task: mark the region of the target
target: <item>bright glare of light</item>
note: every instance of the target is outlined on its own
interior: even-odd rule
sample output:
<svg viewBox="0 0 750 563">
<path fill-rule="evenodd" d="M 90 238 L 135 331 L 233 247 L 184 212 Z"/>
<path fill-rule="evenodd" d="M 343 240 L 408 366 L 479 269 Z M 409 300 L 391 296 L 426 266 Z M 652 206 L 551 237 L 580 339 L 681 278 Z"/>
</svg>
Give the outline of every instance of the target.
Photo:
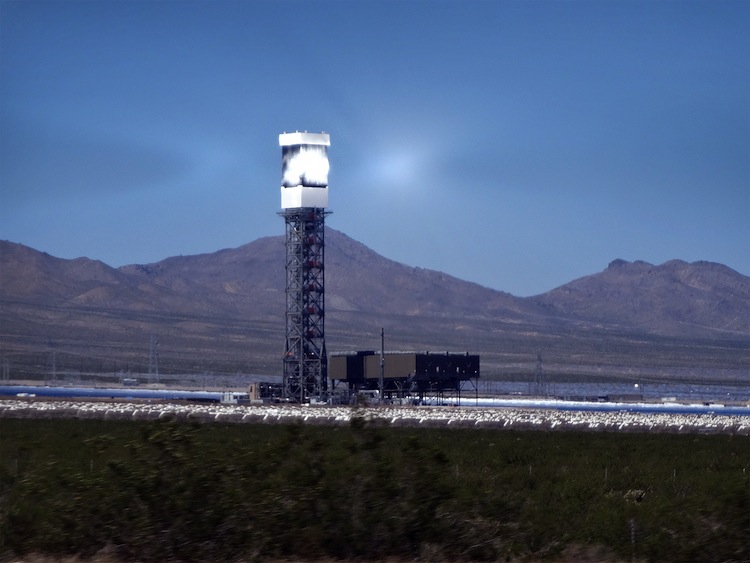
<svg viewBox="0 0 750 563">
<path fill-rule="evenodd" d="M 412 148 L 407 148 L 401 150 L 393 149 L 378 153 L 374 152 L 369 155 L 368 162 L 366 166 L 367 181 L 374 183 L 378 190 L 390 191 L 394 190 L 403 191 L 412 191 L 417 190 L 419 186 L 427 182 L 431 175 L 430 169 L 423 152 Z"/>
<path fill-rule="evenodd" d="M 283 164 L 282 177 L 282 184 L 287 187 L 300 185 L 311 186 L 327 186 L 328 182 L 329 164 L 325 148 L 318 146 L 300 146 L 298 150 L 286 152 Z"/>
</svg>

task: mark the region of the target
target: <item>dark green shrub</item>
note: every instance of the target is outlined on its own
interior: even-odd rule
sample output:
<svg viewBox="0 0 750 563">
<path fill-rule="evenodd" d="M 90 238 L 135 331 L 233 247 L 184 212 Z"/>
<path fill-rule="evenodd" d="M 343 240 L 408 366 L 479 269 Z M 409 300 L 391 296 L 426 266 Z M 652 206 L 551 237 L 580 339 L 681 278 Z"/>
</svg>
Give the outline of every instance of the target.
<svg viewBox="0 0 750 563">
<path fill-rule="evenodd" d="M 570 553 L 607 553 L 624 560 L 750 561 L 750 442 L 746 437 L 518 432 L 487 430 L 412 429 L 381 427 L 356 417 L 350 427 L 194 424 L 169 420 L 152 423 L 66 420 L 0 420 L 0 559 L 31 553 L 92 555 L 103 548 L 125 561 L 244 561 L 278 559 L 358 559 L 499 560 L 509 558 L 576 557 Z"/>
</svg>

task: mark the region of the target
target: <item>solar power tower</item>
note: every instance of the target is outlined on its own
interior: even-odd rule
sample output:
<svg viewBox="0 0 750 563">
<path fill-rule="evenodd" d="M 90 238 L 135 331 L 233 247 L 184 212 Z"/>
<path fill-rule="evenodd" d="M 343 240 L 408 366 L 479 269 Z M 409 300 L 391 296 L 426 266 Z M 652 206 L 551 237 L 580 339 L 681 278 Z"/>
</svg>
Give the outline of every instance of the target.
<svg viewBox="0 0 750 563">
<path fill-rule="evenodd" d="M 286 232 L 286 332 L 283 365 L 283 398 L 295 402 L 306 402 L 312 399 L 323 401 L 327 398 L 328 386 L 327 362 L 325 340 L 324 227 L 328 197 L 328 149 L 331 140 L 327 133 L 294 132 L 281 134 L 279 138 L 282 154 L 281 216 L 285 218 Z"/>
</svg>

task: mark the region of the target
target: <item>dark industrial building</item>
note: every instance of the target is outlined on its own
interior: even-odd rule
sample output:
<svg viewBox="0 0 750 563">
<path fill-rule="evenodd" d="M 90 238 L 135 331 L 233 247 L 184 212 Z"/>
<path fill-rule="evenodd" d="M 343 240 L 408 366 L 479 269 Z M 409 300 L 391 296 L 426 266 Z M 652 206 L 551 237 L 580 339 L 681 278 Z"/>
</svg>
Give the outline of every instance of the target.
<svg viewBox="0 0 750 563">
<path fill-rule="evenodd" d="M 422 401 L 428 398 L 434 398 L 441 402 L 450 402 L 468 396 L 476 396 L 478 379 L 480 375 L 480 365 L 479 356 L 466 353 L 430 352 L 387 352 L 382 355 L 373 351 L 356 351 L 330 354 L 328 365 L 328 373 L 334 387 L 339 383 L 347 384 L 350 395 L 361 393 L 375 392 L 384 399 L 401 399 L 409 397 Z"/>
</svg>

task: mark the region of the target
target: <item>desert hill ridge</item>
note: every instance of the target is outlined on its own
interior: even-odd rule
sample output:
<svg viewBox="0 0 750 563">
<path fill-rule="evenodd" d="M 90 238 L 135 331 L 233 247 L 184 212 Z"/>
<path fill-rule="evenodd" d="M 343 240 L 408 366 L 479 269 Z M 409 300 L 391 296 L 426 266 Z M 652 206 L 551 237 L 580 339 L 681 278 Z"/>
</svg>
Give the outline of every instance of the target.
<svg viewBox="0 0 750 563">
<path fill-rule="evenodd" d="M 704 261 L 690 263 L 680 260 L 671 260 L 658 266 L 642 261 L 629 262 L 619 259 L 611 262 L 603 272 L 578 279 L 531 299 L 535 302 L 559 314 L 605 323 L 627 318 L 630 324 L 649 332 L 679 332 L 679 327 L 696 329 L 707 328 L 719 331 L 746 333 L 750 330 L 749 310 L 750 296 L 749 278 L 721 264 Z M 672 328 L 664 330 L 669 324 Z"/>
<path fill-rule="evenodd" d="M 580 278 L 540 295 L 520 298 L 433 270 L 411 267 L 385 258 L 342 233 L 327 228 L 327 310 L 332 311 L 353 311 L 414 316 L 425 315 L 494 318 L 501 314 L 511 318 L 520 316 L 559 317 L 623 326 L 637 326 L 644 331 L 662 333 L 679 332 L 689 326 L 750 334 L 750 278 L 718 263 L 672 260 L 659 266 L 640 261 L 613 260 L 604 271 Z M 144 310 L 179 310 L 274 317 L 283 309 L 283 236 L 262 238 L 237 248 L 196 255 L 171 257 L 155 263 L 112 268 L 100 261 L 87 258 L 60 259 L 9 241 L 0 241 L 0 296 L 3 300 L 29 301 L 58 306 L 76 305 Z"/>
<path fill-rule="evenodd" d="M 485 354 L 485 367 L 500 372 L 535 355 L 536 349 L 546 349 L 549 360 L 566 353 L 596 364 L 645 362 L 625 356 L 636 340 L 667 349 L 657 352 L 658 364 L 686 362 L 673 357 L 673 347 L 691 341 L 698 364 L 721 365 L 723 369 L 743 369 L 741 347 L 750 341 L 750 278 L 722 265 L 708 262 L 687 263 L 676 259 L 661 265 L 615 260 L 603 271 L 574 281 L 537 296 L 520 298 L 444 274 L 391 261 L 337 230 L 326 229 L 326 325 L 329 350 L 373 348 L 379 328 L 385 326 L 392 349 L 466 349 Z M 66 261 L 15 243 L 0 241 L 0 354 L 27 356 L 49 352 L 50 344 L 117 364 L 142 353 L 149 334 L 161 334 L 164 356 L 169 341 L 176 369 L 198 369 L 194 355 L 206 359 L 213 353 L 222 366 L 233 361 L 243 370 L 273 370 L 283 341 L 284 279 L 284 237 L 264 237 L 240 247 L 201 255 L 172 257 L 155 263 L 114 268 L 86 257 Z"/>
</svg>

